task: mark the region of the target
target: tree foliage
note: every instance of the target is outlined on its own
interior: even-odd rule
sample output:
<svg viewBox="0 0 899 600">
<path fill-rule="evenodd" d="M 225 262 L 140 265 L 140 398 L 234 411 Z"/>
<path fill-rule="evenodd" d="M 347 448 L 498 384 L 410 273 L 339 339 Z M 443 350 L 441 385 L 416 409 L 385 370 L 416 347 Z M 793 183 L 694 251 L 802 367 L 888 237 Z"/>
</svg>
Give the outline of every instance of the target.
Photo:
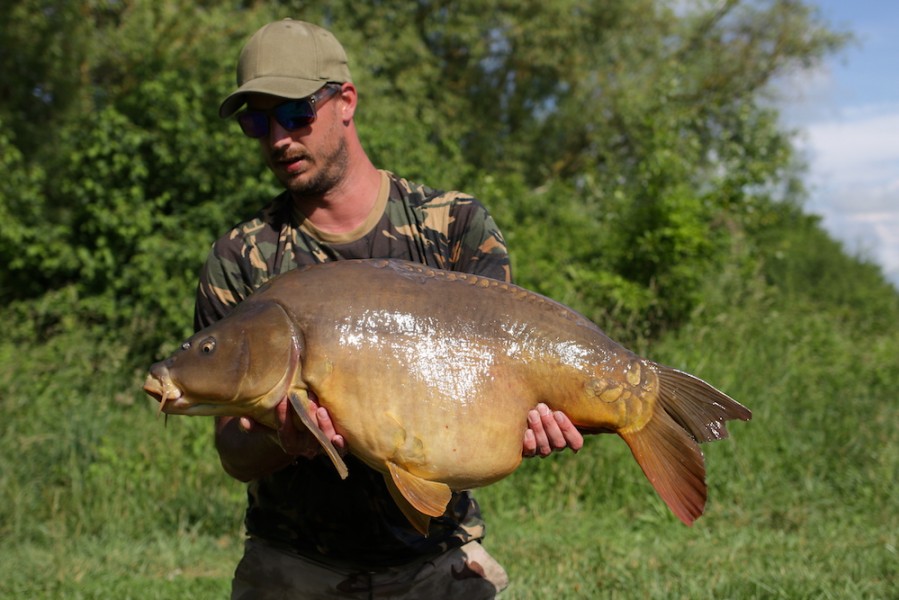
<svg viewBox="0 0 899 600">
<path fill-rule="evenodd" d="M 519 281 L 576 307 L 631 338 L 681 324 L 701 300 L 702 285 L 727 262 L 754 274 L 770 256 L 760 251 L 763 219 L 784 222 L 783 201 L 801 202 L 791 140 L 766 98 L 772 80 L 792 69 L 813 66 L 847 39 L 829 28 L 810 5 L 796 0 L 772 0 L 681 3 L 651 0 L 629 2 L 566 0 L 508 2 L 504 0 L 335 1 L 324 6 L 297 2 L 152 0 L 14 0 L 3 4 L 0 65 L 6 75 L 0 87 L 0 159 L 6 176 L 0 186 L 0 261 L 0 298 L 28 336 L 88 322 L 110 333 L 139 321 L 145 334 L 135 342 L 151 349 L 188 331 L 196 273 L 212 239 L 259 207 L 277 190 L 254 149 L 233 124 L 217 119 L 217 105 L 233 85 L 234 62 L 243 42 L 261 24 L 286 15 L 321 23 L 333 30 L 346 46 L 361 97 L 358 119 L 363 142 L 377 165 L 432 185 L 464 189 L 484 199 L 508 236 Z"/>
</svg>

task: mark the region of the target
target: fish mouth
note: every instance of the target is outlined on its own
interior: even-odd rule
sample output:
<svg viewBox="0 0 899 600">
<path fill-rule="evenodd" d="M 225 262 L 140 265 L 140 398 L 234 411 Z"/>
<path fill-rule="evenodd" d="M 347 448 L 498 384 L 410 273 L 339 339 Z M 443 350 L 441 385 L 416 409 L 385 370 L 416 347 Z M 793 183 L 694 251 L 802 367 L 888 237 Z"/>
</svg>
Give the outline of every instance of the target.
<svg viewBox="0 0 899 600">
<path fill-rule="evenodd" d="M 143 390 L 159 402 L 159 408 L 157 414 L 199 416 L 214 416 L 223 414 L 222 407 L 214 404 L 199 403 L 186 397 L 184 392 L 169 378 L 167 370 L 163 369 L 154 369 L 147 377 L 143 386 Z"/>
<path fill-rule="evenodd" d="M 158 414 L 179 414 L 190 408 L 194 404 L 184 398 L 182 390 L 175 385 L 167 375 L 167 373 L 153 373 L 151 372 L 145 381 L 143 388 L 146 393 L 156 399 L 159 403 L 159 407 Z"/>
</svg>

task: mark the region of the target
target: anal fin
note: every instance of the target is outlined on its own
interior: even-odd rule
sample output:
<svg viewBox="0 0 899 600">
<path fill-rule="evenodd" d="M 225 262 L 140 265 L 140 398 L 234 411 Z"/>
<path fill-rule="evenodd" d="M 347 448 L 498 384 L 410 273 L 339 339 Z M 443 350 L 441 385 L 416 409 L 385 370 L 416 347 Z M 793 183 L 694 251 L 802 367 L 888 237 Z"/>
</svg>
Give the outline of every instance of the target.
<svg viewBox="0 0 899 600">
<path fill-rule="evenodd" d="M 348 475 L 348 469 L 344 461 L 332 443 L 315 423 L 311 419 L 309 415 L 308 408 L 309 401 L 308 397 L 304 392 L 302 395 L 296 392 L 289 393 L 289 400 L 297 416 L 305 427 L 315 436 L 334 465 L 342 479 L 346 479 Z"/>
<path fill-rule="evenodd" d="M 419 511 L 409 503 L 397 487 L 397 485 L 389 474 L 385 474 L 384 478 L 386 486 L 391 496 L 411 525 L 422 535 L 428 537 L 429 525 L 431 517 Z"/>
<path fill-rule="evenodd" d="M 388 489 L 393 484 L 400 495 L 416 512 L 429 517 L 438 517 L 443 515 L 452 496 L 452 491 L 448 485 L 444 483 L 426 480 L 411 473 L 402 467 L 391 461 L 386 461 L 391 481 L 388 481 Z M 398 502 L 398 504 L 408 518 L 409 516 L 402 503 Z M 414 518 L 409 521 L 421 531 Z"/>
</svg>

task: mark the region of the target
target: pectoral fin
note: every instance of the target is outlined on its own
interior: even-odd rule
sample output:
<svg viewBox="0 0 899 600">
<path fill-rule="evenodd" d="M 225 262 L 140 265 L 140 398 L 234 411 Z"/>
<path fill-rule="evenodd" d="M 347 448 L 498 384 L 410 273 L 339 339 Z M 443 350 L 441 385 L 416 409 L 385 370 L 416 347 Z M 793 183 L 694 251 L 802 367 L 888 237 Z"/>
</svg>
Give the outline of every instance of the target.
<svg viewBox="0 0 899 600">
<path fill-rule="evenodd" d="M 417 511 L 431 517 L 438 517 L 443 515 L 452 495 L 451 489 L 444 483 L 429 481 L 413 474 L 391 461 L 386 461 L 392 481 L 403 498 Z"/>
<path fill-rule="evenodd" d="M 324 434 L 318 426 L 314 423 L 309 415 L 309 399 L 305 392 L 289 392 L 289 400 L 302 424 L 315 436 L 334 465 L 342 479 L 346 479 L 348 475 L 348 469 L 345 463 L 332 443 Z"/>
</svg>

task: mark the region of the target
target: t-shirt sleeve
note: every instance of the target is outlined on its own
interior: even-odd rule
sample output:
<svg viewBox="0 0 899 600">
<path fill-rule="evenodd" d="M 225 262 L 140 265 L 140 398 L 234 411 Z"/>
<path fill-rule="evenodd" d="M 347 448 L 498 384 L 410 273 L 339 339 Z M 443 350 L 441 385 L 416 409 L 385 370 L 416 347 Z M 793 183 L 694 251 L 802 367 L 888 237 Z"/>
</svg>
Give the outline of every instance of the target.
<svg viewBox="0 0 899 600">
<path fill-rule="evenodd" d="M 453 270 L 463 271 L 508 282 L 512 280 L 508 251 L 503 237 L 495 221 L 482 204 L 477 199 L 464 197 L 457 200 L 451 225 L 449 235 L 452 240 Z"/>
<path fill-rule="evenodd" d="M 197 287 L 194 318 L 194 330 L 198 331 L 221 319 L 252 292 L 241 248 L 240 237 L 226 236 L 213 245 L 201 270 Z"/>
</svg>

